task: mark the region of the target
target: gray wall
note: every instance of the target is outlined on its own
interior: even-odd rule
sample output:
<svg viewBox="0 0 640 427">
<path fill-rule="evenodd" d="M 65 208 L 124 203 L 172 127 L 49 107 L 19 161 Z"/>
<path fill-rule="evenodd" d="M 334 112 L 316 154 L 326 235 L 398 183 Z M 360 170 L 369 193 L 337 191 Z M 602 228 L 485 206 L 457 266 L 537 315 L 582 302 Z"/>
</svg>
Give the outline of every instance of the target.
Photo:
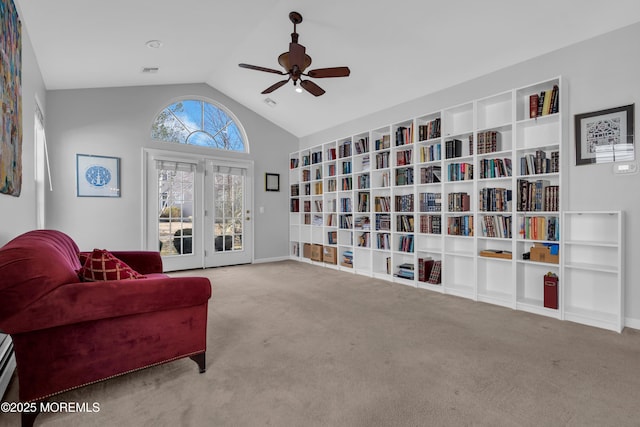
<svg viewBox="0 0 640 427">
<path fill-rule="evenodd" d="M 205 84 L 179 85 L 49 91 L 47 97 L 47 136 L 51 160 L 54 190 L 47 199 L 47 228 L 58 229 L 72 236 L 83 251 L 97 247 L 115 250 L 142 248 L 142 229 L 143 219 L 142 148 L 180 148 L 173 145 L 152 141 L 150 137 L 150 127 L 157 113 L 177 98 L 192 96 L 211 99 L 225 106 L 234 114 L 245 129 L 250 147 L 250 154 L 243 157 L 254 161 L 254 252 L 256 260 L 288 256 L 288 195 L 285 187 L 279 192 L 264 192 L 264 172 L 280 173 L 282 178 L 288 175 L 288 153 L 297 149 L 297 138 Z M 77 153 L 121 157 L 121 198 L 76 198 L 75 162 Z M 264 207 L 264 214 L 257 213 L 258 207 Z"/>
<path fill-rule="evenodd" d="M 627 325 L 640 330 L 640 287 L 636 285 L 640 276 L 640 213 L 640 175 L 613 175 L 612 164 L 575 166 L 575 154 L 573 116 L 577 114 L 636 103 L 640 100 L 640 56 L 637 49 L 637 42 L 640 38 L 640 23 L 630 26 L 527 61 L 447 89 L 305 137 L 301 139 L 300 148 L 306 148 L 436 111 L 472 100 L 562 75 L 564 85 L 568 88 L 567 125 L 569 129 L 565 152 L 569 155 L 569 170 L 563 183 L 568 184 L 568 205 L 565 210 L 623 210 L 627 221 L 624 226 L 626 243 L 624 255 L 626 285 L 625 292 Z M 640 105 L 636 105 L 635 128 L 637 133 L 640 114 Z"/>
<path fill-rule="evenodd" d="M 36 228 L 36 195 L 34 173 L 35 160 L 34 155 L 34 115 L 37 96 L 43 110 L 46 99 L 46 94 L 43 79 L 40 72 L 29 37 L 23 26 L 22 37 L 22 113 L 23 131 L 22 154 L 22 189 L 19 197 L 0 194 L 0 246 L 12 238 L 26 231 Z"/>
</svg>

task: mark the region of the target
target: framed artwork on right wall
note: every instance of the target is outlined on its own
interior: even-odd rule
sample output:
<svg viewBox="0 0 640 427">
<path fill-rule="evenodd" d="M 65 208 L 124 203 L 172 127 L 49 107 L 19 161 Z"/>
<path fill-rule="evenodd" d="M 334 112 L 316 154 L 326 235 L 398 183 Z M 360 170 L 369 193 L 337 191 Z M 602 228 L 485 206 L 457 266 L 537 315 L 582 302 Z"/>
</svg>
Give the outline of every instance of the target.
<svg viewBox="0 0 640 427">
<path fill-rule="evenodd" d="M 606 163 L 622 161 L 631 161 L 635 159 L 634 140 L 634 104 L 624 106 L 575 115 L 576 165 L 581 165 L 599 163 Z"/>
</svg>

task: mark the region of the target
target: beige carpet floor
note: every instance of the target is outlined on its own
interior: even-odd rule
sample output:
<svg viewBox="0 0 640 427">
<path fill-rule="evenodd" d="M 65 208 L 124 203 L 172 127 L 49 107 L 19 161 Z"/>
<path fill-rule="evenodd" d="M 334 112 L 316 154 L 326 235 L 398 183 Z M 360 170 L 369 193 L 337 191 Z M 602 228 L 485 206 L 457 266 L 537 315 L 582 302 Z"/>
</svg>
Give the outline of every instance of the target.
<svg viewBox="0 0 640 427">
<path fill-rule="evenodd" d="M 41 414 L 35 421 L 39 426 L 388 426 L 640 426 L 640 332 L 628 329 L 621 334 L 556 320 L 292 261 L 180 272 L 173 275 L 205 275 L 212 279 L 213 293 L 209 311 L 207 372 L 199 375 L 195 363 L 187 359 L 144 370 L 57 396 L 55 401 L 100 403 L 99 413 L 74 413 Z M 19 416 L 0 413 L 0 425 L 19 425 Z M 17 401 L 17 382 L 14 377 L 4 401 Z"/>
</svg>

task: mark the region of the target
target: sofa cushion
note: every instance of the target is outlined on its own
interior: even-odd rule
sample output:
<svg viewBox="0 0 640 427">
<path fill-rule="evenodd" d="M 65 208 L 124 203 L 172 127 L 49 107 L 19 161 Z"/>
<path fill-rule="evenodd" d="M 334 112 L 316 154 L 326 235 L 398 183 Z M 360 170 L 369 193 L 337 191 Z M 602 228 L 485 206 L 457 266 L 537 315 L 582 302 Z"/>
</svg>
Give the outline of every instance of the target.
<svg viewBox="0 0 640 427">
<path fill-rule="evenodd" d="M 0 249 L 0 315 L 0 319 L 4 318 L 22 310 L 47 293 L 64 284 L 80 282 L 76 272 L 81 266 L 78 257 L 78 247 L 70 237 L 60 231 L 52 230 L 35 230 L 23 234 L 15 238 Z"/>
<path fill-rule="evenodd" d="M 106 250 L 94 249 L 90 256 L 88 256 L 83 266 L 78 273 L 81 279 L 85 281 L 100 281 L 115 280 L 138 279 L 145 278 L 145 276 L 137 272 L 125 263 Z"/>
</svg>

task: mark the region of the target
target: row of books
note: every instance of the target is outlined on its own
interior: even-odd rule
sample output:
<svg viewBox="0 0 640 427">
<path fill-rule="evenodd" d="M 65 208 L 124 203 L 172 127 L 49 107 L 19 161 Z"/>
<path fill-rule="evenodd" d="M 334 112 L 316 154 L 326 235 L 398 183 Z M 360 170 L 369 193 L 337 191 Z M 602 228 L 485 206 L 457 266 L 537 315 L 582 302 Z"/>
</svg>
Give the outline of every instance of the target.
<svg viewBox="0 0 640 427">
<path fill-rule="evenodd" d="M 290 161 L 290 169 L 294 169 L 298 168 L 299 164 L 299 159 L 297 158 L 291 158 Z"/>
<path fill-rule="evenodd" d="M 396 182 L 395 182 L 397 186 L 407 185 L 411 185 L 414 183 L 414 179 L 413 168 L 409 167 L 402 168 L 396 169 Z"/>
<path fill-rule="evenodd" d="M 420 148 L 420 162 L 427 162 L 441 160 L 441 144 L 432 144 L 434 145 L 422 146 Z"/>
<path fill-rule="evenodd" d="M 395 195 L 395 212 L 414 212 L 414 199 L 413 194 L 408 194 L 406 195 Z"/>
<path fill-rule="evenodd" d="M 334 245 L 338 243 L 337 240 L 337 232 L 335 231 L 330 231 L 327 233 L 328 243 L 330 244 L 334 244 Z"/>
<path fill-rule="evenodd" d="M 339 218 L 339 228 L 344 229 L 352 229 L 352 221 L 352 217 L 351 213 L 346 215 L 340 215 Z"/>
<path fill-rule="evenodd" d="M 447 179 L 451 182 L 455 181 L 472 180 L 473 178 L 473 164 L 469 163 L 452 163 L 447 166 Z"/>
<path fill-rule="evenodd" d="M 414 219 L 412 215 L 400 215 L 395 219 L 397 219 L 396 224 L 396 231 L 401 232 L 414 232 Z"/>
<path fill-rule="evenodd" d="M 399 146 L 413 143 L 413 124 L 408 127 L 400 126 L 396 129 L 395 136 L 395 146 Z"/>
<path fill-rule="evenodd" d="M 321 163 L 322 161 L 322 152 L 314 152 L 312 153 L 311 154 L 311 162 L 312 164 Z"/>
<path fill-rule="evenodd" d="M 314 185 L 314 193 L 315 195 L 319 195 L 323 194 L 323 186 L 322 182 L 316 182 Z"/>
<path fill-rule="evenodd" d="M 411 165 L 412 163 L 412 157 L 413 151 L 411 150 L 401 150 L 403 151 L 398 151 L 396 154 L 396 165 L 399 166 Z"/>
<path fill-rule="evenodd" d="M 337 158 L 336 153 L 336 149 L 334 148 L 329 148 L 327 151 L 327 156 L 328 160 L 334 160 Z"/>
<path fill-rule="evenodd" d="M 390 239 L 390 234 L 388 233 L 377 233 L 376 236 L 376 245 L 377 249 L 391 250 Z"/>
<path fill-rule="evenodd" d="M 338 154 L 340 158 L 349 157 L 352 155 L 351 145 L 351 141 L 344 141 L 338 148 Z"/>
<path fill-rule="evenodd" d="M 391 218 L 390 214 L 376 214 L 376 230 L 390 230 L 391 228 Z"/>
<path fill-rule="evenodd" d="M 367 216 L 357 216 L 354 222 L 354 229 L 359 230 L 370 230 L 370 218 Z"/>
<path fill-rule="evenodd" d="M 511 238 L 512 236 L 511 229 L 512 217 L 508 215 L 485 215 L 480 222 L 482 235 L 485 237 L 504 238 Z"/>
<path fill-rule="evenodd" d="M 414 251 L 414 236 L 412 235 L 403 235 L 399 237 L 399 242 L 398 249 L 399 251 L 404 252 L 413 253 Z"/>
<path fill-rule="evenodd" d="M 523 179 L 518 179 L 518 194 L 517 207 L 518 211 L 557 211 L 559 207 L 559 185 L 550 185 L 549 180 L 542 180 L 530 181 Z"/>
<path fill-rule="evenodd" d="M 479 211 L 486 212 L 507 212 L 511 211 L 512 195 L 512 190 L 504 188 L 484 188 L 479 191 Z"/>
<path fill-rule="evenodd" d="M 299 196 L 299 184 L 292 184 L 291 186 L 290 195 L 293 196 Z"/>
<path fill-rule="evenodd" d="M 369 152 L 369 140 L 368 135 L 367 137 L 361 138 L 356 141 L 354 145 L 356 153 L 357 154 L 361 154 Z"/>
<path fill-rule="evenodd" d="M 358 188 L 361 189 L 366 189 L 370 188 L 370 176 L 367 172 L 366 174 L 358 175 Z"/>
<path fill-rule="evenodd" d="M 541 116 L 558 113 L 559 111 L 559 87 L 555 84 L 553 88 L 545 91 L 541 91 L 540 94 L 534 94 L 529 97 L 529 114 L 530 118 L 535 118 Z"/>
<path fill-rule="evenodd" d="M 491 130 L 490 131 L 480 132 L 478 133 L 477 150 L 477 154 L 483 154 L 495 152 L 500 151 L 501 147 L 501 133 L 497 131 Z M 473 152 L 469 153 L 473 155 Z"/>
<path fill-rule="evenodd" d="M 520 158 L 520 171 L 521 175 L 528 175 L 550 173 L 558 173 L 560 164 L 559 159 L 559 151 L 553 151 L 550 158 L 546 158 L 546 152 L 542 150 L 536 150 L 535 154 L 527 154 Z"/>
<path fill-rule="evenodd" d="M 377 153 L 376 156 L 376 169 L 382 169 L 389 168 L 390 165 L 389 160 L 390 153 L 387 151 L 385 152 Z"/>
<path fill-rule="evenodd" d="M 342 174 L 350 174 L 352 171 L 352 162 L 350 161 L 343 161 L 342 164 Z"/>
<path fill-rule="evenodd" d="M 370 208 L 370 196 L 368 192 L 359 192 L 358 195 L 358 212 L 369 212 Z"/>
<path fill-rule="evenodd" d="M 559 241 L 560 237 L 559 217 L 531 216 L 520 217 L 519 224 L 519 235 L 521 239 L 554 241 Z"/>
<path fill-rule="evenodd" d="M 458 139 L 451 140 L 445 141 L 445 158 L 447 159 L 454 158 L 462 156 L 462 141 Z"/>
<path fill-rule="evenodd" d="M 333 192 L 337 191 L 337 186 L 336 181 L 335 179 L 331 179 L 327 181 L 327 191 L 329 192 Z"/>
<path fill-rule="evenodd" d="M 343 191 L 347 191 L 352 190 L 352 177 L 350 176 L 348 177 L 343 177 L 341 180 L 341 190 Z"/>
<path fill-rule="evenodd" d="M 465 212 L 470 210 L 470 197 L 468 193 L 460 192 L 450 193 L 447 196 L 447 202 L 448 212 Z"/>
<path fill-rule="evenodd" d="M 341 198 L 340 201 L 340 212 L 352 212 L 352 203 L 351 198 L 346 197 L 348 198 Z"/>
<path fill-rule="evenodd" d="M 479 175 L 480 179 L 493 178 L 504 177 L 508 177 L 512 176 L 512 163 L 510 158 L 506 158 L 502 159 L 498 158 L 493 159 L 481 159 L 478 164 L 479 168 Z"/>
<path fill-rule="evenodd" d="M 421 168 L 420 173 L 420 177 L 421 175 L 420 181 L 422 184 L 433 183 L 437 183 L 441 182 L 441 166 L 437 165 L 433 165 Z"/>
<path fill-rule="evenodd" d="M 419 196 L 420 212 L 440 212 L 442 209 L 442 193 L 420 193 Z"/>
<path fill-rule="evenodd" d="M 376 140 L 375 143 L 375 149 L 376 151 L 390 148 L 390 135 L 383 135 L 381 138 Z"/>
<path fill-rule="evenodd" d="M 467 236 L 474 236 L 474 219 L 473 215 L 465 215 L 463 216 L 451 216 L 447 217 L 447 227 L 448 235 Z"/>
<path fill-rule="evenodd" d="M 420 215 L 420 233 L 441 234 L 441 226 L 442 220 L 440 215 Z"/>
<path fill-rule="evenodd" d="M 439 138 L 441 134 L 441 118 L 437 118 L 424 125 L 418 125 L 418 140 L 421 141 L 437 138 Z"/>
<path fill-rule="evenodd" d="M 375 196 L 374 201 L 374 207 L 376 212 L 390 212 L 390 196 Z"/>
</svg>

